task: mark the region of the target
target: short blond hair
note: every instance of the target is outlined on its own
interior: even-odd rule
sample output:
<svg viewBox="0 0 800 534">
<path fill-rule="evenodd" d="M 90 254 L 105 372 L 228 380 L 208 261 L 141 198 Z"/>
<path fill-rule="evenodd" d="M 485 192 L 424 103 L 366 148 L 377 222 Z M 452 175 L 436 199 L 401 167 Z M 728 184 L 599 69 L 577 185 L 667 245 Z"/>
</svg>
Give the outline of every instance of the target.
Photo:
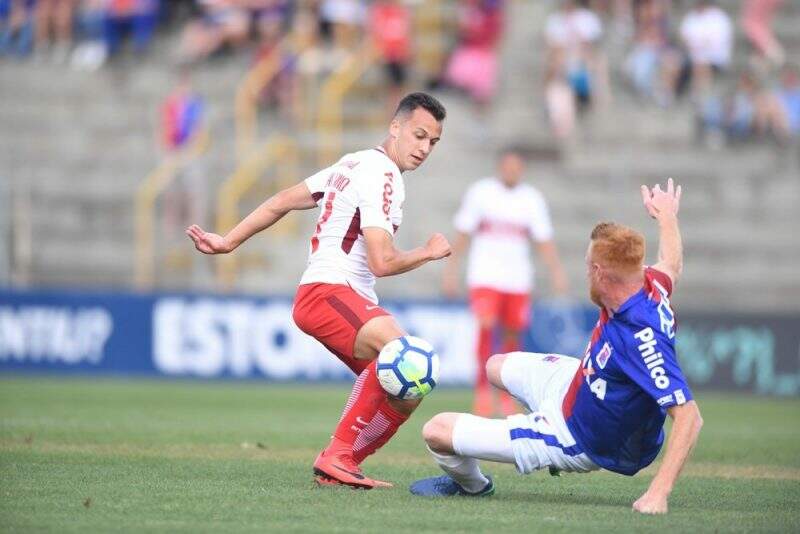
<svg viewBox="0 0 800 534">
<path fill-rule="evenodd" d="M 645 237 L 639 232 L 626 226 L 611 222 L 601 222 L 595 226 L 591 233 L 592 251 L 592 261 L 624 276 L 636 273 L 642 269 L 645 256 Z"/>
</svg>

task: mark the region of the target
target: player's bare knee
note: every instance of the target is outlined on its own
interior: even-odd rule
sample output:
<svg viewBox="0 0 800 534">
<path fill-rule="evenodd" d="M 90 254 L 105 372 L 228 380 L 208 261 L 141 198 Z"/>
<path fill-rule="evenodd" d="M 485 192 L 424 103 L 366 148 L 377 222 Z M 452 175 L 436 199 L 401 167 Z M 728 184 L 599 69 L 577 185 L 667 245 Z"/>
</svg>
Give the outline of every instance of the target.
<svg viewBox="0 0 800 534">
<path fill-rule="evenodd" d="M 436 452 L 448 453 L 452 452 L 452 439 L 453 427 L 456 419 L 459 414 L 451 413 L 440 413 L 435 416 L 424 424 L 422 432 L 423 438 L 430 449 Z"/>
<path fill-rule="evenodd" d="M 354 354 L 355 358 L 360 359 L 372 360 L 376 358 L 382 348 L 389 342 L 399 337 L 406 335 L 406 332 L 402 329 L 393 316 L 389 315 L 382 315 L 371 319 L 364 324 L 359 330 L 357 334 L 354 349 Z"/>
<path fill-rule="evenodd" d="M 507 356 L 506 354 L 495 354 L 489 358 L 486 364 L 486 374 L 491 384 L 500 389 L 506 389 L 502 381 L 502 368 Z"/>
</svg>

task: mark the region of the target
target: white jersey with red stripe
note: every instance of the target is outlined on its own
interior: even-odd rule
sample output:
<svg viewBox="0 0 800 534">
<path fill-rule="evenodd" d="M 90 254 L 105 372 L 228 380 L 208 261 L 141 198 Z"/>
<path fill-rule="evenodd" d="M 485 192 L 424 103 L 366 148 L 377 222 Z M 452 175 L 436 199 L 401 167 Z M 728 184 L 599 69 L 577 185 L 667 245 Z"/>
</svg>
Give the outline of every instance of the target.
<svg viewBox="0 0 800 534">
<path fill-rule="evenodd" d="M 544 198 L 538 190 L 528 184 L 521 183 L 513 187 L 506 186 L 498 179 L 490 177 L 478 181 L 469 188 L 454 219 L 455 229 L 471 236 L 472 240 L 468 259 L 467 280 L 469 287 L 486 287 L 509 293 L 527 293 L 532 289 L 534 269 L 531 259 L 530 239 L 540 242 L 552 240 L 553 230 L 548 208 Z"/>
<path fill-rule="evenodd" d="M 402 207 L 405 197 L 403 177 L 398 167 L 386 154 L 382 146 L 345 155 L 335 164 L 318 172 L 304 181 L 321 209 L 315 231 L 311 239 L 308 264 L 299 284 L 320 283 L 344 284 L 350 286 L 367 299 L 377 304 L 378 299 L 374 289 L 375 277 L 368 267 L 366 245 L 362 229 L 369 227 L 382 228 L 392 236 L 402 222 Z"/>
</svg>

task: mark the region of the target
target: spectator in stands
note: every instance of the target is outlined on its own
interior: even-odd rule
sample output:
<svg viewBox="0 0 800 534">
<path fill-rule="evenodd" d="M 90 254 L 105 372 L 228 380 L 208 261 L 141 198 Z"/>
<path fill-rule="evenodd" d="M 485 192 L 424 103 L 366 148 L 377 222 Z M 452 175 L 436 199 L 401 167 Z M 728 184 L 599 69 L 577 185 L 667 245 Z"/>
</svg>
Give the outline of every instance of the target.
<svg viewBox="0 0 800 534">
<path fill-rule="evenodd" d="M 455 50 L 449 60 L 445 73 L 445 81 L 450 85 L 464 90 L 470 95 L 480 111 L 490 104 L 496 90 L 497 76 L 497 50 L 503 28 L 503 13 L 501 0 L 466 0 L 459 5 L 458 25 L 459 29 L 459 41 Z"/>
<path fill-rule="evenodd" d="M 33 37 L 34 29 L 33 16 L 35 0 L 0 0 L 0 57 L 7 55 L 23 58 L 31 53 L 33 46 Z"/>
<path fill-rule="evenodd" d="M 82 0 L 79 11 L 78 24 L 82 42 L 75 48 L 71 60 L 71 65 L 74 69 L 92 71 L 97 69 L 103 65 L 108 55 L 104 34 L 104 28 L 106 13 L 106 0 Z"/>
<path fill-rule="evenodd" d="M 260 40 L 256 55 L 256 63 L 266 60 L 274 55 L 279 64 L 277 73 L 263 90 L 260 99 L 268 105 L 274 105 L 278 111 L 285 115 L 285 119 L 292 121 L 297 121 L 302 111 L 298 108 L 301 104 L 299 90 L 298 63 L 298 52 L 291 42 L 283 42 L 291 15 L 290 3 L 282 0 L 274 0 L 268 1 L 260 0 L 260 5 L 251 8 L 256 21 Z"/>
<path fill-rule="evenodd" d="M 388 76 L 390 89 L 387 94 L 386 108 L 389 114 L 395 109 L 400 99 L 405 92 L 408 66 L 411 56 L 411 42 L 412 18 L 410 10 L 402 4 L 401 0 L 378 0 L 372 4 L 369 15 L 369 32 Z"/>
<path fill-rule="evenodd" d="M 196 157 L 203 151 L 207 142 L 207 130 L 205 124 L 205 105 L 203 100 L 193 88 L 189 71 L 185 69 L 180 72 L 177 84 L 163 102 L 160 109 L 160 143 L 166 158 L 184 158 L 186 162 L 171 188 L 165 193 L 164 202 L 165 223 L 168 235 L 175 235 L 187 225 L 186 221 L 206 220 L 208 195 L 204 169 L 201 160 Z"/>
<path fill-rule="evenodd" d="M 670 44 L 669 31 L 669 0 L 639 0 L 633 4 L 634 28 L 634 41 L 625 63 L 625 69 L 637 93 L 643 96 L 654 99 L 662 106 L 669 105 L 674 98 L 675 81 L 680 68 L 680 55 Z"/>
<path fill-rule="evenodd" d="M 356 45 L 364 22 L 366 9 L 364 3 L 359 0 L 321 0 L 319 7 L 319 18 L 321 34 L 327 40 L 332 42 L 334 47 L 344 50 L 352 50 Z"/>
<path fill-rule="evenodd" d="M 598 94 L 608 91 L 606 62 L 598 45 L 602 32 L 602 24 L 598 16 L 592 11 L 573 0 L 564 0 L 557 11 L 548 16 L 545 28 L 545 35 L 547 46 L 547 57 L 545 78 L 546 88 L 546 102 L 552 129 L 557 138 L 569 137 L 575 123 L 576 105 L 581 109 L 585 109 Z"/>
<path fill-rule="evenodd" d="M 75 0 L 37 0 L 35 7 L 35 49 L 38 57 L 42 57 L 50 51 L 51 43 L 54 44 L 52 51 L 52 57 L 55 62 L 62 63 L 67 60 L 72 44 L 72 29 L 75 4 Z"/>
<path fill-rule="evenodd" d="M 761 56 L 776 65 L 782 65 L 785 59 L 785 53 L 783 48 L 773 32 L 771 26 L 772 21 L 776 13 L 784 3 L 784 0 L 746 0 L 742 6 L 741 19 L 741 26 L 750 43 Z"/>
<path fill-rule="evenodd" d="M 106 14 L 105 27 L 105 41 L 109 56 L 113 56 L 120 51 L 122 40 L 127 33 L 131 35 L 134 51 L 138 56 L 146 53 L 150 43 L 156 26 L 160 0 L 109 0 Z"/>
<path fill-rule="evenodd" d="M 784 89 L 790 88 L 791 80 L 787 85 L 786 80 L 778 92 L 764 90 L 757 78 L 750 72 L 743 72 L 739 77 L 736 87 L 731 95 L 721 98 L 705 98 L 702 108 L 702 122 L 707 141 L 713 146 L 719 144 L 723 139 L 729 142 L 740 142 L 758 138 L 762 139 L 770 137 L 782 143 L 790 136 L 789 123 L 789 114 L 782 98 Z M 794 98 L 798 98 L 796 91 Z"/>
<path fill-rule="evenodd" d="M 711 87 L 715 72 L 723 71 L 727 69 L 731 61 L 733 42 L 733 27 L 730 18 L 727 13 L 710 0 L 697 0 L 696 5 L 685 15 L 680 28 L 680 35 L 688 53 L 688 62 L 685 67 L 684 77 L 685 81 L 691 80 L 693 94 L 697 97 L 707 94 Z"/>
<path fill-rule="evenodd" d="M 183 34 L 179 52 L 180 59 L 184 62 L 193 62 L 202 60 L 226 46 L 239 47 L 247 40 L 250 28 L 249 14 L 237 0 L 198 0 L 201 10 L 200 16 L 188 24 Z"/>
<path fill-rule="evenodd" d="M 783 117 L 784 131 L 787 136 L 797 138 L 800 134 L 800 74 L 796 66 L 789 66 L 784 68 L 781 77 L 781 84 L 776 93 L 777 100 L 779 104 Z"/>
</svg>

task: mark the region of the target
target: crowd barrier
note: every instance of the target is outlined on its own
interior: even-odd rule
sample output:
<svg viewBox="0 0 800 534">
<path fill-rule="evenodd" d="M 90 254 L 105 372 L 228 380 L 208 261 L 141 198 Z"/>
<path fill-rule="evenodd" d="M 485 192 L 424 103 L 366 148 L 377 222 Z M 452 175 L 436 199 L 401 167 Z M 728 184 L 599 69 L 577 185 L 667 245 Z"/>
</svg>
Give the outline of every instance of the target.
<svg viewBox="0 0 800 534">
<path fill-rule="evenodd" d="M 0 290 L 0 373 L 150 376 L 214 379 L 261 379 L 275 381 L 324 381 L 352 379 L 349 371 L 317 342 L 297 329 L 292 320 L 290 297 L 219 296 L 192 294 L 139 294 L 63 291 L 32 291 Z M 795 396 L 800 394 L 800 313 L 780 315 L 681 312 L 677 309 L 679 360 L 692 386 L 747 391 L 756 393 Z M 382 303 L 410 333 L 429 340 L 441 355 L 441 383 L 445 385 L 469 385 L 475 377 L 474 345 L 476 326 L 464 302 L 387 300 Z M 581 356 L 598 313 L 595 307 L 580 303 L 554 300 L 536 303 L 532 323 L 522 340 L 524 350 Z"/>
</svg>

